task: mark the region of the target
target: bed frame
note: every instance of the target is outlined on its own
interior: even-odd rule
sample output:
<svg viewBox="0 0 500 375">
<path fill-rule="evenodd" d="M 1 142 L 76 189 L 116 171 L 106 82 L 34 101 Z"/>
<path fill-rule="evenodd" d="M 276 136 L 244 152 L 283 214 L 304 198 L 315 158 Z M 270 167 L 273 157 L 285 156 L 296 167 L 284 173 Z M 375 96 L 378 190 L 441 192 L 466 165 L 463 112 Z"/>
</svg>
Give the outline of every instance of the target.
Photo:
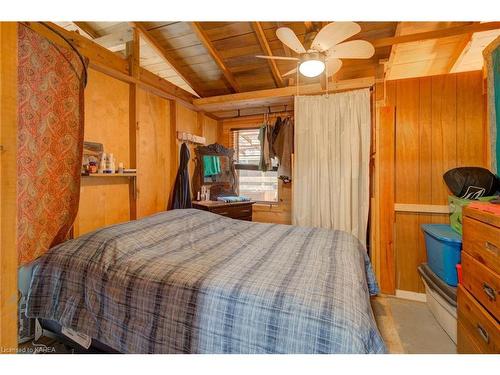
<svg viewBox="0 0 500 375">
<path fill-rule="evenodd" d="M 73 350 L 73 353 L 82 354 L 120 354 L 120 352 L 104 344 L 97 340 L 92 338 L 91 345 L 88 349 L 85 348 L 68 337 L 61 332 L 62 328 L 60 324 L 52 320 L 42 319 L 37 319 L 38 322 L 41 328 L 41 332 L 36 335 L 34 341 L 35 342 L 43 336 L 56 340 L 62 343 Z"/>
</svg>

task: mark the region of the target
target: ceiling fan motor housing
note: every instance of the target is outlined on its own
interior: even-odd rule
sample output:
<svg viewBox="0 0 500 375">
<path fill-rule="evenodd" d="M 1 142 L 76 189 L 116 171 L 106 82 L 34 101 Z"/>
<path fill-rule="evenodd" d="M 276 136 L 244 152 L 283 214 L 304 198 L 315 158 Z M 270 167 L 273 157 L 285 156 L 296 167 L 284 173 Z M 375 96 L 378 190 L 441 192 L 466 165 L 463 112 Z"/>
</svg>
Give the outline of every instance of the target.
<svg viewBox="0 0 500 375">
<path fill-rule="evenodd" d="M 311 50 L 307 51 L 309 52 L 300 55 L 300 63 L 311 60 L 315 60 L 325 62 L 326 57 L 325 54 L 322 53 L 317 51 Z"/>
</svg>

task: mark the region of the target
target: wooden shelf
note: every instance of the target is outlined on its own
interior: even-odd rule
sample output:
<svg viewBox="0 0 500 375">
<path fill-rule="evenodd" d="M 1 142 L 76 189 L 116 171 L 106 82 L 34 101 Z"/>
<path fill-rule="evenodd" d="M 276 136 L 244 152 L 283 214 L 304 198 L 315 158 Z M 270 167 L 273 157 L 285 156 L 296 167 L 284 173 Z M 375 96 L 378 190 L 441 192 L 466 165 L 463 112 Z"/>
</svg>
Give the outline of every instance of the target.
<svg viewBox="0 0 500 375">
<path fill-rule="evenodd" d="M 112 177 L 136 177 L 137 175 L 137 173 L 117 173 L 113 174 L 97 173 L 93 173 L 95 174 L 83 175 L 80 176 L 84 177 L 103 177 L 107 178 Z"/>
</svg>

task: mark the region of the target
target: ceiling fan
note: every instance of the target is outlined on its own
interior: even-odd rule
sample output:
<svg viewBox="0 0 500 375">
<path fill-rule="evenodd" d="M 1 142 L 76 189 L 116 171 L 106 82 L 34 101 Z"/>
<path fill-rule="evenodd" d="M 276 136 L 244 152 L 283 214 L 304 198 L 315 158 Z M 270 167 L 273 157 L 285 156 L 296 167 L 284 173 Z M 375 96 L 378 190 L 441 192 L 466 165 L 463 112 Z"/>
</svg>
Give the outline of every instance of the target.
<svg viewBox="0 0 500 375">
<path fill-rule="evenodd" d="M 337 72 L 341 68 L 342 64 L 341 58 L 354 59 L 367 59 L 373 56 L 375 50 L 372 44 L 363 40 L 355 40 L 344 42 L 343 41 L 355 35 L 361 31 L 361 27 L 356 22 L 332 22 L 323 27 L 315 36 L 308 50 L 306 50 L 292 29 L 285 27 L 277 28 L 276 35 L 281 42 L 300 55 L 300 57 L 270 56 L 262 55 L 257 55 L 258 58 L 280 60 L 290 60 L 297 61 L 299 65 L 298 68 L 300 73 L 307 77 L 315 77 L 321 74 L 326 68 L 327 74 L 331 75 Z M 297 67 L 283 74 L 283 77 L 296 73 Z"/>
</svg>

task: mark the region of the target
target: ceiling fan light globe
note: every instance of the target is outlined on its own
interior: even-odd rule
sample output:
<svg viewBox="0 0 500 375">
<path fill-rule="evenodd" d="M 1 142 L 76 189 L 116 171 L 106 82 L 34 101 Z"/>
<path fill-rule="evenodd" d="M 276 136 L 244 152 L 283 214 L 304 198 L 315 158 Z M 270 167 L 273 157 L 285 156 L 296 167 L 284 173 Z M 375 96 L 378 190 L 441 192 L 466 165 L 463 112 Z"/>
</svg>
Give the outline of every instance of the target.
<svg viewBox="0 0 500 375">
<path fill-rule="evenodd" d="M 325 67 L 324 61 L 310 59 L 312 60 L 307 60 L 302 62 L 299 67 L 299 70 L 301 74 L 305 76 L 310 78 L 319 76 L 324 71 Z"/>
</svg>

